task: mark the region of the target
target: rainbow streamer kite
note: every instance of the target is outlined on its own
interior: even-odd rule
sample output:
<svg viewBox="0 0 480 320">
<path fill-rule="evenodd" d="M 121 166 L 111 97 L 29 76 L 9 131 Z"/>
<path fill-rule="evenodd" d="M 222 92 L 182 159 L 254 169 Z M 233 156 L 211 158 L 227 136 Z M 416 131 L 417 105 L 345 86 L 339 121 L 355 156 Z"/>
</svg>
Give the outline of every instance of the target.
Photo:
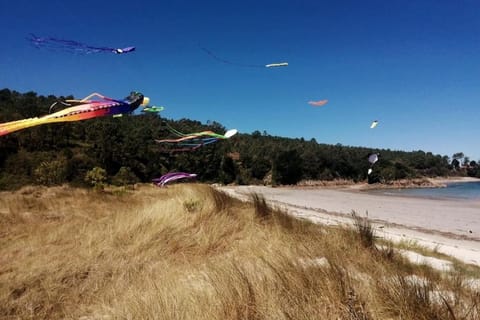
<svg viewBox="0 0 480 320">
<path fill-rule="evenodd" d="M 158 143 L 173 144 L 181 148 L 174 148 L 169 151 L 191 151 L 199 148 L 206 145 L 222 140 L 228 139 L 235 135 L 238 131 L 235 129 L 228 130 L 224 135 L 218 134 L 212 131 L 205 131 L 186 134 L 178 131 L 171 127 L 167 123 L 167 129 L 173 134 L 179 137 L 175 139 L 170 139 L 154 140 Z"/>
<path fill-rule="evenodd" d="M 133 112 L 137 108 L 142 105 L 147 105 L 150 99 L 137 92 L 132 92 L 129 96 L 122 100 L 118 100 L 106 97 L 97 93 L 94 93 L 81 100 L 65 100 L 65 102 L 59 102 L 63 105 L 68 107 L 64 109 L 44 116 L 9 122 L 0 124 L 0 136 L 2 136 L 27 128 L 50 123 L 68 122 L 77 121 L 106 116 L 119 116 Z M 88 100 L 95 96 L 99 100 Z M 50 107 L 50 110 L 57 105 L 57 102 Z"/>
</svg>

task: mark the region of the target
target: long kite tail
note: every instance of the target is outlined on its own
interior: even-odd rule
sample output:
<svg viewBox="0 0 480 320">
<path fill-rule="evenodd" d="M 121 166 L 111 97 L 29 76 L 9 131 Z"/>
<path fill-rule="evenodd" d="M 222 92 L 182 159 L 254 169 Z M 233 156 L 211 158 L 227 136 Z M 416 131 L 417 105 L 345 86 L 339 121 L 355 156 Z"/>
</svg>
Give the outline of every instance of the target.
<svg viewBox="0 0 480 320">
<path fill-rule="evenodd" d="M 72 52 L 77 53 L 84 53 L 86 54 L 102 52 L 110 53 L 121 54 L 127 53 L 135 51 L 135 47 L 131 46 L 123 48 L 103 47 L 93 46 L 73 40 L 62 39 L 58 38 L 50 37 L 39 37 L 30 32 L 28 39 L 34 46 L 38 48 L 42 47 L 52 49 L 61 49 Z"/>
<path fill-rule="evenodd" d="M 188 135 L 190 134 L 185 134 L 177 130 L 172 127 L 167 123 L 165 123 L 165 124 L 167 128 L 171 133 L 180 137 L 190 136 Z"/>
<path fill-rule="evenodd" d="M 1 124 L 0 125 L 0 136 L 2 136 L 18 131 L 28 128 L 44 124 L 49 122 L 47 118 L 41 118 L 35 117 L 37 118 L 32 118 L 14 121 Z"/>
<path fill-rule="evenodd" d="M 225 137 L 210 130 L 198 132 L 190 133 L 186 134 L 179 131 L 175 129 L 166 123 L 165 124 L 166 126 L 169 131 L 173 134 L 181 138 L 179 139 L 167 139 L 169 140 L 164 142 L 179 142 L 185 140 L 191 139 L 200 138 L 203 136 L 215 137 L 221 139 Z M 157 140 L 157 142 L 161 142 L 159 141 Z"/>
</svg>

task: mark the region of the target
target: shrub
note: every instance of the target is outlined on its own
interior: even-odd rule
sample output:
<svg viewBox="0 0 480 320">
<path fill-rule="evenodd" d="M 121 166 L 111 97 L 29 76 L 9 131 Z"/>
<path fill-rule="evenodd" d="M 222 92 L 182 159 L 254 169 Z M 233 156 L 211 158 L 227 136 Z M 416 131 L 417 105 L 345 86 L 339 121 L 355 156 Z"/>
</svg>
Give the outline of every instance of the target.
<svg viewBox="0 0 480 320">
<path fill-rule="evenodd" d="M 67 174 L 67 163 L 66 159 L 62 158 L 57 160 L 45 161 L 41 162 L 39 166 L 34 170 L 34 176 L 37 183 L 48 186 L 61 184 L 65 182 Z"/>
<path fill-rule="evenodd" d="M 107 178 L 106 170 L 102 168 L 98 167 L 94 167 L 93 169 L 87 172 L 85 177 L 85 181 L 94 187 L 95 190 L 102 190 L 104 189 Z"/>
</svg>

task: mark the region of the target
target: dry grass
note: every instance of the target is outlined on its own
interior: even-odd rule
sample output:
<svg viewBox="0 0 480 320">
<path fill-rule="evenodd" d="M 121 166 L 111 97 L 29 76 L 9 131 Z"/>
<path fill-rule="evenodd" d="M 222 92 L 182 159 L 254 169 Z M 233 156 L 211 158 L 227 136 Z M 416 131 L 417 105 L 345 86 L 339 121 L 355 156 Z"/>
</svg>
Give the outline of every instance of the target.
<svg viewBox="0 0 480 320">
<path fill-rule="evenodd" d="M 257 195 L 251 195 L 251 203 L 243 203 L 203 184 L 181 184 L 162 189 L 145 185 L 133 192 L 121 193 L 99 193 L 65 187 L 48 188 L 26 188 L 14 193 L 0 193 L 0 319 L 285 319 L 478 319 L 480 315 L 480 295 L 466 285 L 462 273 L 442 274 L 427 267 L 411 265 L 400 256 L 372 249 L 355 229 L 329 228 L 294 219 L 285 213 L 268 206 L 264 199 Z"/>
</svg>

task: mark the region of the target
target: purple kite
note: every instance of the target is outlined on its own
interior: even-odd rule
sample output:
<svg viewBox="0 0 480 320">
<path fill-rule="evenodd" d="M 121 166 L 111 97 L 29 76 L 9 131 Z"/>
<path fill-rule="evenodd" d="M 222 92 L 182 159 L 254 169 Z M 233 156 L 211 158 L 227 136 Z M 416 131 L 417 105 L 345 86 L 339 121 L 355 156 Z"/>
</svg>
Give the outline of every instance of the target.
<svg viewBox="0 0 480 320">
<path fill-rule="evenodd" d="M 168 173 L 158 178 L 153 179 L 152 182 L 159 187 L 163 187 L 166 184 L 171 181 L 188 178 L 194 178 L 198 175 L 197 174 L 193 174 L 182 172 L 171 172 L 173 173 Z"/>
<path fill-rule="evenodd" d="M 101 47 L 93 46 L 89 45 L 76 41 L 72 40 L 68 40 L 51 37 L 38 37 L 31 33 L 29 38 L 27 38 L 35 47 L 40 48 L 55 49 L 59 49 L 67 51 L 74 53 L 82 53 L 86 54 L 107 52 L 108 53 L 122 54 L 135 51 L 135 47 L 131 46 L 123 48 Z"/>
</svg>

